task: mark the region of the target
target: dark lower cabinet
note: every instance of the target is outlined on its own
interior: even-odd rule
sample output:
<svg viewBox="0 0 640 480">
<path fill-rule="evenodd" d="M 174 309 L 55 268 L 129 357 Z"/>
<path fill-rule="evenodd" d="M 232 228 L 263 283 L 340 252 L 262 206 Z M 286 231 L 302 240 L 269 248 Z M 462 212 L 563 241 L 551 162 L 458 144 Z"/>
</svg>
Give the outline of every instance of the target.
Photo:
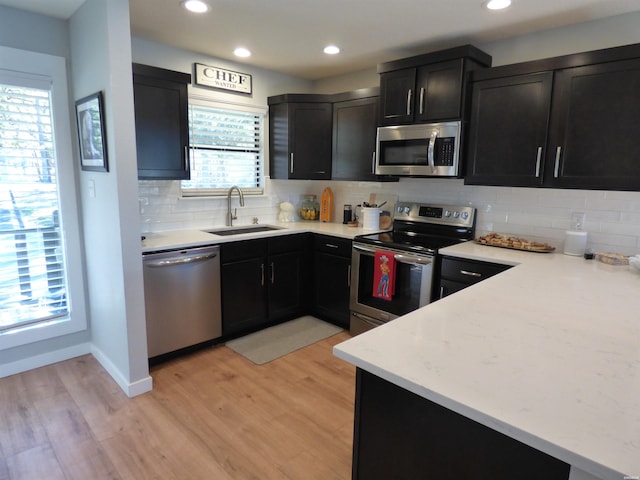
<svg viewBox="0 0 640 480">
<path fill-rule="evenodd" d="M 512 266 L 487 262 L 444 256 L 440 258 L 439 267 L 439 291 L 435 291 L 433 298 L 443 298 L 465 288 L 511 268 Z"/>
<path fill-rule="evenodd" d="M 557 459 L 382 379 L 358 368 L 356 380 L 356 400 L 353 463 L 353 480 L 368 480 L 462 479 L 484 480 L 568 480 L 571 466 Z"/>
<path fill-rule="evenodd" d="M 231 336 L 248 332 L 282 321 L 292 319 L 305 313 L 308 304 L 309 266 L 309 238 L 307 234 L 300 234 L 228 243 L 221 245 L 221 259 L 223 336 Z"/>
<path fill-rule="evenodd" d="M 345 329 L 349 329 L 349 302 L 351 267 L 351 240 L 321 235 L 314 235 L 314 290 L 312 312 L 317 317 L 335 324 Z"/>
</svg>

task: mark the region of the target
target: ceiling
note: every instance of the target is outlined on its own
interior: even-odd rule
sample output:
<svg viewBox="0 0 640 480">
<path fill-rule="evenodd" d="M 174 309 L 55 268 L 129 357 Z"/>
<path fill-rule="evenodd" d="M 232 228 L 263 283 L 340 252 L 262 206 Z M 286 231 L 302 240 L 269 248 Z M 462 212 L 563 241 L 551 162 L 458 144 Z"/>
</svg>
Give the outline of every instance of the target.
<svg viewBox="0 0 640 480">
<path fill-rule="evenodd" d="M 468 43 L 481 44 L 531 32 L 568 25 L 640 10 L 640 0 L 513 0 L 513 5 L 505 11 L 491 12 L 482 7 L 482 0 L 207 0 L 211 7 L 207 14 L 198 15 L 185 11 L 178 0 L 129 0 L 132 35 L 215 57 L 274 70 L 313 80 L 367 69 L 379 63 Z M 69 18 L 85 0 L 0 0 L 0 4 L 32 11 L 64 19 Z M 252 50 L 252 56 L 246 59 L 237 59 L 232 52 L 238 45 Z M 328 43 L 341 46 L 342 53 L 332 56 L 326 55 L 321 51 Z"/>
</svg>

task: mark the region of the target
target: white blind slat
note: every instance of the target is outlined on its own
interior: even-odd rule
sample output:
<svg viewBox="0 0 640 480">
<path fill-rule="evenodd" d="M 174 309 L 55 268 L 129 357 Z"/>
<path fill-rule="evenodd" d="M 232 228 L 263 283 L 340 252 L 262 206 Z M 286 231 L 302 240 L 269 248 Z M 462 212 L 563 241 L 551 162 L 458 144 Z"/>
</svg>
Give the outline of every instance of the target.
<svg viewBox="0 0 640 480">
<path fill-rule="evenodd" d="M 247 189 L 261 189 L 263 157 L 262 148 L 263 115 L 256 112 L 206 106 L 203 101 L 189 105 L 191 160 L 191 180 L 182 182 L 183 195 L 211 195 L 217 189 L 226 189 L 234 185 Z"/>
<path fill-rule="evenodd" d="M 0 332 L 20 326 L 46 321 L 68 314 L 65 264 L 63 256 L 62 237 L 58 219 L 59 204 L 55 164 L 50 89 L 50 82 L 41 83 L 45 89 L 16 86 L 12 81 L 10 85 L 0 83 Z M 35 82 L 25 82 L 31 85 Z"/>
</svg>

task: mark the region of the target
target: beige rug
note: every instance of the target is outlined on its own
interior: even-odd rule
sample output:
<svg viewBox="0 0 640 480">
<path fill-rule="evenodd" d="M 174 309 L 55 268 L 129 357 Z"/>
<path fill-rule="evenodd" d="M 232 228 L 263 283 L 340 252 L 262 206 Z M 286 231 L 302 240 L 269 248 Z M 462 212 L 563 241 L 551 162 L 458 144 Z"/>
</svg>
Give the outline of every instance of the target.
<svg viewBox="0 0 640 480">
<path fill-rule="evenodd" d="M 340 332 L 344 329 L 311 316 L 305 316 L 294 320 L 281 324 L 226 342 L 226 346 L 245 357 L 256 364 L 261 365 Z"/>
</svg>

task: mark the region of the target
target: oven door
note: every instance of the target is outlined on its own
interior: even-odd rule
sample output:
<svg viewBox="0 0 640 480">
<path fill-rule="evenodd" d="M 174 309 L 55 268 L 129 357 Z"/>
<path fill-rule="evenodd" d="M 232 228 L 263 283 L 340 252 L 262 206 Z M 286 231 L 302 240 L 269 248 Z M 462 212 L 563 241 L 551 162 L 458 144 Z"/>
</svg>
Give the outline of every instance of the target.
<svg viewBox="0 0 640 480">
<path fill-rule="evenodd" d="M 430 299 L 433 273 L 433 257 L 394 249 L 380 248 L 365 244 L 354 243 L 352 255 L 352 281 L 350 293 L 350 310 L 367 316 L 372 319 L 385 322 L 410 312 L 429 303 Z M 374 281 L 374 260 L 375 252 L 382 250 L 395 258 L 396 265 L 395 286 L 395 293 L 390 301 L 378 298 L 373 295 Z"/>
</svg>

